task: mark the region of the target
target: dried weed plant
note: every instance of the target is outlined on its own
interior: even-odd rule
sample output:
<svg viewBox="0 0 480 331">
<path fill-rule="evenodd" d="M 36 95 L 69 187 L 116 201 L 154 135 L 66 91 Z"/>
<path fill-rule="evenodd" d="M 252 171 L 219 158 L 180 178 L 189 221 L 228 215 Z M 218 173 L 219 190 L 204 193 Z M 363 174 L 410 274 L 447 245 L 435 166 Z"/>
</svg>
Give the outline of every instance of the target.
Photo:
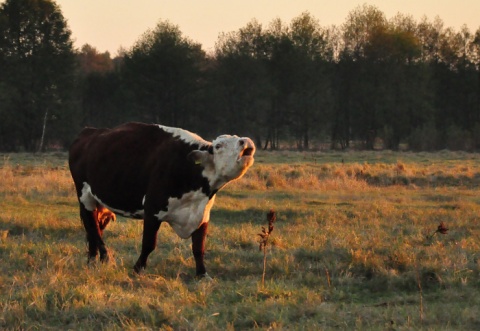
<svg viewBox="0 0 480 331">
<path fill-rule="evenodd" d="M 438 226 L 436 230 L 430 235 L 427 235 L 426 238 L 428 240 L 432 240 L 433 238 L 437 233 L 444 234 L 444 235 L 447 234 L 448 230 L 449 230 L 446 226 L 444 222 L 442 220 Z"/>
<path fill-rule="evenodd" d="M 267 257 L 267 253 L 266 253 L 270 235 L 272 232 L 274 228 L 274 224 L 276 220 L 276 215 L 275 211 L 272 209 L 267 213 L 268 229 L 262 226 L 262 232 L 257 235 L 261 238 L 259 242 L 259 250 L 264 252 L 263 253 L 264 258 L 263 261 L 262 286 L 264 288 L 264 284 L 266 272 Z"/>
</svg>

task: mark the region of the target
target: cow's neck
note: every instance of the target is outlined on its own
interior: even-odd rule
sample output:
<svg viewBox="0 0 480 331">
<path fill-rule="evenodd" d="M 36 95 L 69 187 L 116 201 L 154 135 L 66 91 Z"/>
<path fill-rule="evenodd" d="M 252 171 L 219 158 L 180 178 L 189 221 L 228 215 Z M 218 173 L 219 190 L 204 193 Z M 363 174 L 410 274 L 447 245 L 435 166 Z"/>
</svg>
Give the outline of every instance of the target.
<svg viewBox="0 0 480 331">
<path fill-rule="evenodd" d="M 214 168 L 209 166 L 206 166 L 201 174 L 208 179 L 209 184 L 210 188 L 210 192 L 215 192 L 212 194 L 214 194 L 222 188 L 229 182 L 232 180 L 223 176 L 219 176 L 216 173 Z"/>
<path fill-rule="evenodd" d="M 223 188 L 230 180 L 229 180 L 222 178 L 217 178 L 212 181 L 209 181 L 210 185 L 210 189 L 212 192 L 216 192 Z"/>
</svg>

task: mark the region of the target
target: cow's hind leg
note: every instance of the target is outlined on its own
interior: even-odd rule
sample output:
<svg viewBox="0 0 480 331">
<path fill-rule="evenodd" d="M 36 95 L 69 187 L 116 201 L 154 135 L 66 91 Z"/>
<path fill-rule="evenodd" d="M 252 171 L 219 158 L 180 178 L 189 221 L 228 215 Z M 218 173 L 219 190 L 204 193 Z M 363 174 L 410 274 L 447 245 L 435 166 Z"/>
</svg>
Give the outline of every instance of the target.
<svg viewBox="0 0 480 331">
<path fill-rule="evenodd" d="M 93 212 L 86 209 L 84 205 L 80 202 L 80 215 L 87 234 L 87 239 L 89 248 L 88 251 L 88 258 L 89 262 L 95 259 L 99 251 L 100 253 L 100 261 L 104 262 L 108 261 L 108 253 L 106 249 L 105 244 L 102 238 L 103 229 L 100 228 L 100 224 L 95 216 L 95 209 Z"/>
</svg>

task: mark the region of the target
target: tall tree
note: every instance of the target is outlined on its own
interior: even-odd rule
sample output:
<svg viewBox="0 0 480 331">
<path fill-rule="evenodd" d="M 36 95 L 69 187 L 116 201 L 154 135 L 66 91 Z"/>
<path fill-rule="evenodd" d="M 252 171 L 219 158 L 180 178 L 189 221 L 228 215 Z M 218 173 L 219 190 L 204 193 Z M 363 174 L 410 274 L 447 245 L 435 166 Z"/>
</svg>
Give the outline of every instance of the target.
<svg viewBox="0 0 480 331">
<path fill-rule="evenodd" d="M 98 73 L 104 73 L 112 71 L 114 68 L 114 64 L 109 52 L 101 53 L 94 47 L 88 44 L 84 44 L 81 48 L 78 54 L 78 61 L 80 66 L 80 70 L 82 74 L 88 74 L 93 72 Z"/>
<path fill-rule="evenodd" d="M 81 114 L 80 122 L 82 126 L 109 127 L 116 125 L 127 120 L 129 114 L 127 114 L 128 107 L 125 106 L 125 96 L 128 95 L 127 90 L 123 88 L 120 73 L 121 65 L 116 65 L 108 52 L 102 53 L 98 52 L 96 48 L 86 44 L 81 49 L 77 56 L 79 64 L 79 75 L 81 96 L 80 100 Z"/>
<path fill-rule="evenodd" d="M 342 124 L 348 124 L 352 127 L 340 129 L 338 124 L 332 126 L 338 131 L 332 136 L 339 136 L 348 134 L 349 137 L 359 139 L 364 142 L 367 149 L 373 149 L 375 138 L 382 126 L 379 108 L 384 86 L 379 78 L 381 77 L 380 69 L 375 63 L 368 50 L 370 40 L 375 31 L 381 31 L 387 27 L 387 21 L 383 13 L 376 6 L 362 5 L 351 11 L 342 27 L 344 48 L 340 53 L 340 60 L 338 66 L 338 73 L 342 75 L 337 78 L 337 85 L 342 90 L 337 94 L 339 107 L 336 107 L 336 111 L 341 111 L 335 117 Z"/>
<path fill-rule="evenodd" d="M 267 135 L 263 130 L 272 119 L 268 118 L 269 98 L 271 91 L 271 85 L 266 64 L 269 52 L 265 33 L 261 24 L 254 20 L 236 32 L 223 34 L 216 45 L 215 60 L 217 65 L 215 78 L 218 86 L 219 98 L 222 102 L 218 111 L 223 119 L 223 126 L 226 130 L 243 134 L 253 135 L 258 145 L 262 143 L 261 135 Z"/>
<path fill-rule="evenodd" d="M 370 36 L 365 51 L 366 59 L 375 66 L 371 69 L 376 73 L 375 80 L 380 83 L 377 86 L 377 97 L 375 106 L 378 126 L 376 129 L 381 131 L 385 147 L 392 149 L 398 149 L 401 141 L 409 135 L 411 130 L 421 124 L 416 122 L 426 115 L 426 109 L 422 109 L 421 96 L 418 91 L 424 91 L 422 83 L 426 76 L 419 76 L 416 72 L 422 72 L 422 66 L 418 61 L 420 54 L 420 48 L 419 43 L 415 35 L 414 26 L 410 18 L 397 16 L 387 26 L 374 28 Z"/>
<path fill-rule="evenodd" d="M 344 36 L 344 52 L 353 58 L 358 59 L 364 57 L 365 48 L 369 41 L 372 32 L 385 26 L 387 22 L 385 15 L 375 6 L 364 4 L 363 6 L 359 6 L 349 13 L 345 22 L 342 27 Z"/>
<path fill-rule="evenodd" d="M 268 120 L 265 125 L 267 132 L 265 144 L 264 148 L 278 149 L 280 144 L 280 139 L 289 139 L 288 128 L 291 122 L 290 113 L 290 97 L 292 82 L 289 77 L 292 73 L 292 68 L 289 64 L 289 58 L 293 49 L 293 45 L 292 41 L 288 35 L 289 29 L 280 19 L 275 19 L 270 25 L 265 35 L 268 52 L 268 59 L 267 66 L 269 78 L 271 85 L 271 92 L 269 96 L 270 102 L 267 111 L 267 116 Z"/>
<path fill-rule="evenodd" d="M 288 34 L 293 46 L 289 61 L 291 69 L 292 91 L 292 129 L 297 139 L 297 146 L 302 149 L 308 149 L 310 145 L 310 139 L 312 135 L 317 135 L 326 129 L 326 121 L 329 117 L 329 112 L 331 96 L 330 89 L 330 66 L 333 56 L 332 48 L 327 41 L 327 33 L 313 17 L 306 11 L 292 20 Z"/>
<path fill-rule="evenodd" d="M 7 102 L 1 106 L 0 110 L 7 120 L 0 124 L 0 138 L 4 148 L 16 149 L 19 144 L 26 150 L 31 151 L 43 148 L 47 139 L 59 141 L 67 140 L 71 127 L 73 113 L 73 95 L 75 67 L 74 52 L 71 39 L 71 33 L 59 8 L 52 0 L 8 0 L 0 6 L 0 73 L 0 84 L 8 91 Z"/>
<path fill-rule="evenodd" d="M 191 125 L 199 114 L 195 112 L 195 99 L 202 77 L 202 71 L 206 58 L 199 44 L 194 43 L 187 38 L 183 36 L 178 26 L 174 25 L 167 21 L 160 21 L 155 29 L 145 32 L 132 48 L 125 53 L 123 75 L 128 89 L 132 91 L 133 105 L 137 114 L 137 118 L 144 121 L 152 121 L 168 125 L 179 126 Z"/>
</svg>

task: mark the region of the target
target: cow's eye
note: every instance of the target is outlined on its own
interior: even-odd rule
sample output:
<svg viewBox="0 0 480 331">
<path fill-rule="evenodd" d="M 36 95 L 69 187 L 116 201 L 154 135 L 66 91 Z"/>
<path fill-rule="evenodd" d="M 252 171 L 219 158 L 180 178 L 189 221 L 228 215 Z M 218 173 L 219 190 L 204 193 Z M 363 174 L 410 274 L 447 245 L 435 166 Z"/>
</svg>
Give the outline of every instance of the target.
<svg viewBox="0 0 480 331">
<path fill-rule="evenodd" d="M 216 150 L 220 149 L 221 145 L 220 144 L 216 144 L 215 148 Z"/>
</svg>

